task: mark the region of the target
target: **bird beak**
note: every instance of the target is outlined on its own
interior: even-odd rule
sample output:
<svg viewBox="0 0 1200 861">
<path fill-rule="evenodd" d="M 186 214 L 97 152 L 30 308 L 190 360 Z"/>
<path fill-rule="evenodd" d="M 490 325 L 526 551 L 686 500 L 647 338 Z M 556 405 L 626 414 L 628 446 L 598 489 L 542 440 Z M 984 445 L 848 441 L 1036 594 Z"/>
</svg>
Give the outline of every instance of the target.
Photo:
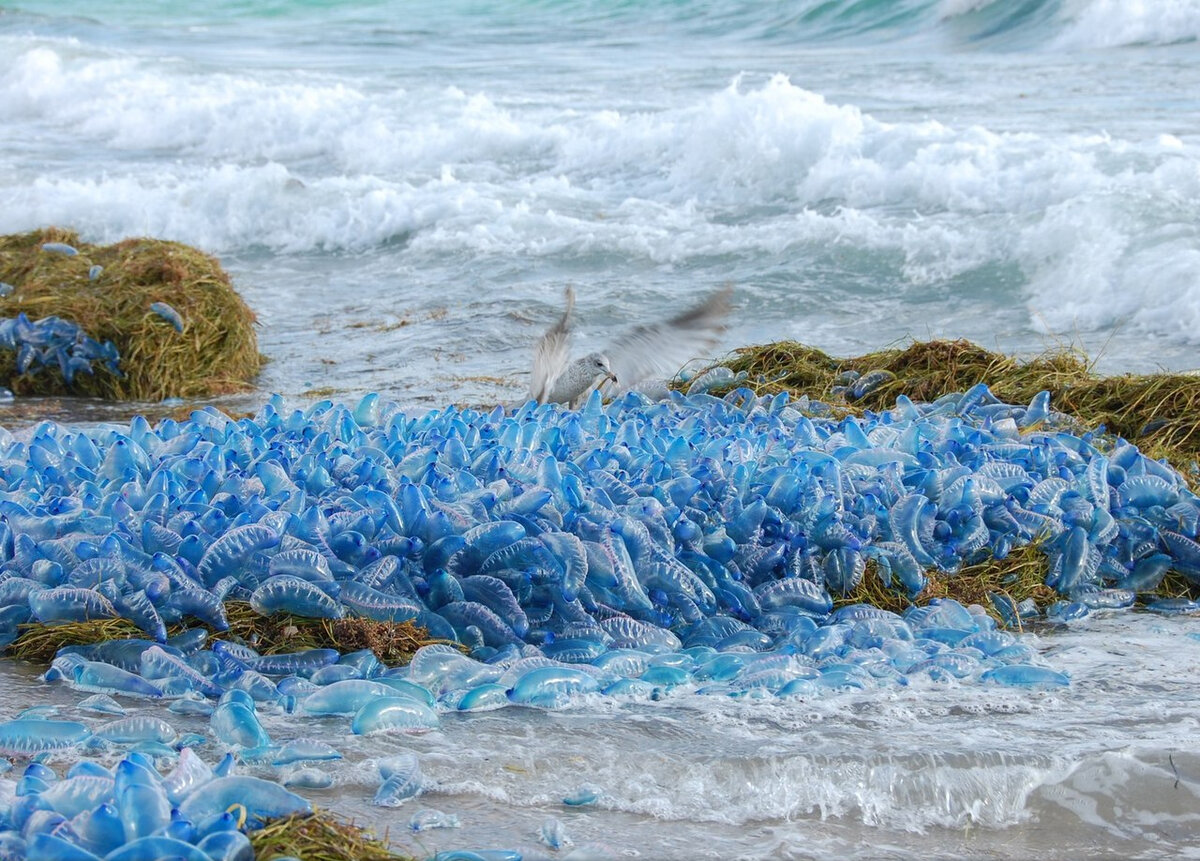
<svg viewBox="0 0 1200 861">
<path fill-rule="evenodd" d="M 608 375 L 608 379 L 611 380 L 612 383 L 617 384 L 618 380 L 616 376 L 610 372 Z"/>
</svg>

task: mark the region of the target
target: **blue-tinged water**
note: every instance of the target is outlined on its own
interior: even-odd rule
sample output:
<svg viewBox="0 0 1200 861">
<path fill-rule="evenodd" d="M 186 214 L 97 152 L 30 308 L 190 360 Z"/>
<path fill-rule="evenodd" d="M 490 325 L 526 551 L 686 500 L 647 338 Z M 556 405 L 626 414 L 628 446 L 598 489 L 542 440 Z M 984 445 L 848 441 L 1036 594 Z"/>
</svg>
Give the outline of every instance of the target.
<svg viewBox="0 0 1200 861">
<path fill-rule="evenodd" d="M 960 337 L 1026 356 L 1057 346 L 1082 345 L 1104 371 L 1196 368 L 1200 328 L 1200 5 L 1199 0 L 802 0 L 798 2 L 332 2 L 0 0 L 0 233 L 58 224 L 100 243 L 138 234 L 181 240 L 218 254 L 260 319 L 260 348 L 271 360 L 245 406 L 276 390 L 294 399 L 331 389 L 347 400 L 372 389 L 414 407 L 518 400 L 527 386 L 531 344 L 560 311 L 565 284 L 577 290 L 581 346 L 598 347 L 631 320 L 660 317 L 727 282 L 737 310 L 720 349 L 790 337 L 843 355 L 913 338 Z M 1041 637 L 1047 660 L 1075 677 L 1069 695 L 944 687 L 785 705 L 691 703 L 470 717 L 414 741 L 377 743 L 415 749 L 436 786 L 423 802 L 461 815 L 464 828 L 402 846 L 531 845 L 547 812 L 561 816 L 575 838 L 643 857 L 1178 857 L 1199 855 L 1194 700 L 1198 620 L 1124 615 Z M 383 812 L 369 805 L 372 783 L 350 768 L 318 802 L 400 836 L 411 811 Z M 565 815 L 556 799 L 585 779 L 606 787 L 602 807 Z M 20 668 L 6 667 L 5 717 L 43 694 Z M 339 738 L 356 761 L 383 755 L 366 740 Z M 85 407 L 52 405 L 60 416 L 88 418 Z"/>
</svg>

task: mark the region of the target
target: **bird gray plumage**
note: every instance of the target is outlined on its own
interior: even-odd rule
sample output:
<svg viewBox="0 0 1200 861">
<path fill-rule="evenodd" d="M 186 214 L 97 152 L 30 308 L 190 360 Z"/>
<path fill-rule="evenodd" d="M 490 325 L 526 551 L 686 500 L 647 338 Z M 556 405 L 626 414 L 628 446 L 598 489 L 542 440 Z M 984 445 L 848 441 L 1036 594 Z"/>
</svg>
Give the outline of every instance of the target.
<svg viewBox="0 0 1200 861">
<path fill-rule="evenodd" d="M 544 334 L 535 347 L 530 396 L 540 403 L 566 403 L 576 408 L 595 387 L 611 382 L 611 393 L 616 394 L 630 389 L 654 375 L 673 376 L 684 364 L 717 344 L 723 331 L 732 288 L 727 286 L 708 297 L 701 303 L 665 321 L 641 325 L 630 330 L 602 352 L 595 352 L 571 361 L 569 353 L 572 317 L 575 301 L 574 289 L 566 288 L 566 309 L 561 319 Z"/>
</svg>

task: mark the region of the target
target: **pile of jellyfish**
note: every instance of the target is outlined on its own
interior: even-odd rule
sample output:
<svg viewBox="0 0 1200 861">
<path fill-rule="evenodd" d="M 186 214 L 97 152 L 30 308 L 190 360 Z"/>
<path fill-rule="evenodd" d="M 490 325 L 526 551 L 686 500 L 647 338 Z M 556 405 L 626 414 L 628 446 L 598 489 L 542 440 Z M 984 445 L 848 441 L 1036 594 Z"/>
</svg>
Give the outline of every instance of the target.
<svg viewBox="0 0 1200 861">
<path fill-rule="evenodd" d="M 78 710 L 104 714 L 106 719 L 96 725 L 55 718 L 57 707 L 35 706 L 0 725 L 0 752 L 25 761 L 19 772 L 7 758 L 0 761 L 0 790 L 0 857 L 31 861 L 157 861 L 166 857 L 195 861 L 251 861 L 256 856 L 248 834 L 280 819 L 313 814 L 313 805 L 295 790 L 330 787 L 334 777 L 317 766 L 339 763 L 343 755 L 331 745 L 308 736 L 275 743 L 257 720 L 261 703 L 243 689 L 231 689 L 212 704 L 199 697 L 180 697 L 170 711 L 209 717 L 211 739 L 202 733 L 178 733 L 166 719 L 143 713 L 131 715 L 110 695 L 96 694 L 78 703 Z M 416 754 L 406 752 L 366 761 L 367 770 L 380 778 L 373 803 L 394 809 L 422 794 L 428 786 Z M 459 817 L 421 806 L 408 817 L 411 832 L 460 827 Z M 435 854 L 436 861 L 465 861 L 477 858 L 520 860 L 521 852 L 492 849 L 473 854 L 455 850 Z M 548 817 L 541 828 L 541 842 L 553 849 L 569 847 L 572 842 L 558 818 Z M 564 806 L 595 804 L 602 791 L 586 783 L 564 795 Z M 212 766 L 196 750 L 212 742 L 230 749 Z M 326 712 L 333 715 L 346 704 L 326 697 Z M 428 723 L 404 722 L 406 733 L 431 728 Z M 403 726 L 395 721 L 374 731 L 397 730 Z"/>
<path fill-rule="evenodd" d="M 696 388 L 656 403 L 634 393 L 606 405 L 596 395 L 579 411 L 531 403 L 515 410 L 444 409 L 413 416 L 371 394 L 352 407 L 325 402 L 290 410 L 275 397 L 255 417 L 235 420 L 208 408 L 186 419 L 71 428 L 48 422 L 0 437 L 0 643 L 11 645 L 24 625 L 124 617 L 145 636 L 59 649 L 43 679 L 90 695 L 79 705 L 112 718 L 95 728 L 32 709 L 0 725 L 0 755 L 76 757 L 63 775 L 36 761 L 15 781 L 0 779 L 0 857 L 133 859 L 164 854 L 199 859 L 248 857 L 245 832 L 270 818 L 310 810 L 300 792 L 331 785 L 323 764 L 342 754 L 315 738 L 273 739 L 262 717 L 284 713 L 361 733 L 433 731 L 445 714 L 508 708 L 560 709 L 605 696 L 648 701 L 689 694 L 779 701 L 896 685 L 974 682 L 1051 689 L 1070 684 L 1067 676 L 1043 664 L 1031 638 L 1001 629 L 988 611 L 1013 624 L 1040 611 L 996 592 L 990 608 L 941 599 L 899 614 L 862 603 L 834 604 L 860 584 L 869 561 L 885 583 L 916 596 L 931 570 L 949 579 L 962 567 L 1036 541 L 1047 555 L 1047 581 L 1063 598 L 1047 612 L 1060 621 L 1142 600 L 1163 611 L 1196 609 L 1192 602 L 1148 600 L 1168 570 L 1200 583 L 1200 502 L 1177 472 L 1122 440 L 1071 432 L 1041 394 L 1029 406 L 1000 404 L 983 385 L 924 405 L 900 397 L 894 410 L 838 419 L 822 404 L 737 390 L 720 399 Z M 407 666 L 385 666 L 372 652 L 313 649 L 270 655 L 222 635 L 232 600 L 247 601 L 258 613 L 413 622 L 446 642 L 422 647 Z M 397 807 L 422 794 L 425 784 L 415 755 L 379 762 L 375 804 Z M 208 722 L 206 732 L 179 733 L 165 718 L 126 713 L 115 697 L 169 703 L 169 712 Z M 453 826 L 453 817 L 420 809 L 412 828 Z M 209 767 L 193 751 L 210 743 L 232 755 Z M 235 761 L 278 770 L 269 778 L 235 773 Z M 548 819 L 542 842 L 564 844 L 561 823 Z M 115 748 L 124 756 L 113 766 L 86 757 Z M 594 802 L 599 790 L 584 788 L 566 804 Z"/>
<path fill-rule="evenodd" d="M 16 437 L 0 433 L 0 640 L 11 641 L 19 624 L 123 616 L 161 644 L 168 626 L 191 619 L 222 631 L 227 600 L 246 600 L 260 613 L 415 621 L 435 637 L 458 640 L 480 660 L 533 648 L 551 659 L 592 660 L 614 646 L 745 646 L 759 651 L 831 621 L 832 599 L 858 587 L 870 559 L 885 582 L 917 595 L 932 568 L 949 578 L 963 565 L 1038 540 L 1049 556 L 1047 583 L 1064 596 L 1052 612 L 1069 617 L 1092 608 L 1126 606 L 1155 589 L 1168 569 L 1200 581 L 1200 504 L 1179 474 L 1121 439 L 1107 443 L 1054 428 L 1044 395 L 1027 407 L 1001 404 L 982 386 L 920 406 L 902 397 L 890 412 L 835 419 L 781 396 L 762 399 L 740 389 L 722 399 L 698 392 L 652 403 L 634 393 L 605 406 L 595 397 L 580 411 L 530 403 L 512 412 L 448 408 L 413 417 L 369 394 L 354 409 L 326 402 L 289 412 L 276 397 L 254 418 L 234 420 L 206 408 L 181 421 L 72 429 L 45 422 Z M 1008 620 L 1037 611 L 995 595 L 996 609 Z"/>
<path fill-rule="evenodd" d="M 69 386 L 80 373 L 95 374 L 94 363 L 99 362 L 114 374 L 120 374 L 118 349 L 111 341 L 100 342 L 91 337 L 77 324 L 56 316 L 49 316 L 31 321 L 23 311 L 15 317 L 0 320 L 0 348 L 14 352 L 17 374 L 36 374 L 46 369 L 57 370 Z M 10 289 L 9 284 L 0 287 Z"/>
<path fill-rule="evenodd" d="M 0 800 L 0 852 L 6 858 L 69 861 L 181 858 L 191 861 L 232 861 L 255 857 L 246 833 L 273 819 L 313 812 L 308 801 L 273 780 L 235 773 L 234 757 L 228 755 L 212 768 L 189 748 L 183 747 L 167 775 L 159 772 L 155 757 L 131 750 L 111 768 L 91 759 L 79 759 L 60 776 L 56 769 L 35 760 L 29 763 L 16 781 L 4 780 L 5 797 Z M 25 734 L 40 734 L 41 742 L 32 746 L 44 751 L 59 749 L 73 739 L 88 738 L 104 744 L 102 736 L 92 736 L 83 723 L 29 718 L 0 723 L 0 744 L 11 747 Z M 131 718 L 122 722 L 134 726 L 154 719 Z"/>
</svg>

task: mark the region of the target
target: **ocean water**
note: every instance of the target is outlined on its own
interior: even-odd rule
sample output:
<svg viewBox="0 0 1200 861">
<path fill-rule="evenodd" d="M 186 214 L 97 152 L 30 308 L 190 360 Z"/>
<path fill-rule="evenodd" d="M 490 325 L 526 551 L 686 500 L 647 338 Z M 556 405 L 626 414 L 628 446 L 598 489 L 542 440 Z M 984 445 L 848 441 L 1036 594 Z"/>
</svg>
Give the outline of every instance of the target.
<svg viewBox="0 0 1200 861">
<path fill-rule="evenodd" d="M 926 337 L 961 337 L 1027 357 L 1058 346 L 1081 346 L 1104 372 L 1196 369 L 1200 322 L 1200 0 L 802 0 L 780 4 L 725 0 L 528 0 L 508 3 L 303 0 L 0 0 L 0 234 L 59 224 L 99 243 L 139 234 L 181 240 L 217 254 L 260 319 L 260 349 L 270 358 L 256 390 L 225 403 L 252 407 L 273 391 L 295 399 L 379 392 L 412 408 L 519 400 L 527 388 L 531 344 L 561 311 L 565 284 L 578 292 L 579 347 L 600 348 L 619 327 L 668 315 L 722 284 L 733 284 L 735 311 L 719 351 L 789 337 L 844 355 Z M 414 851 L 458 845 L 533 845 L 543 817 L 558 814 L 578 843 L 602 843 L 629 857 L 1191 857 L 1199 855 L 1194 695 L 1200 621 L 1124 614 L 1040 634 L 1046 660 L 1074 677 L 1069 694 L 1025 693 L 944 684 L 785 706 L 676 698 L 650 705 L 595 705 L 555 715 L 513 709 L 451 722 L 427 737 L 370 743 L 418 750 L 433 786 L 420 802 L 461 815 L 462 830 L 404 837 L 410 805 L 396 813 L 369 806 L 373 783 L 351 764 L 319 802 L 380 828 Z M 5 714 L 47 695 L 25 667 L 3 666 Z M 583 781 L 605 788 L 600 806 L 565 812 L 557 799 Z M 33 402 L 9 413 L 89 419 L 89 405 Z M 362 739 L 343 738 L 353 763 L 383 755 Z"/>
<path fill-rule="evenodd" d="M 519 399 L 527 389 L 530 345 L 561 310 L 566 283 L 579 293 L 580 346 L 602 347 L 616 326 L 662 316 L 721 284 L 734 284 L 736 313 L 721 349 L 791 337 L 843 356 L 921 337 L 964 337 L 1024 356 L 1076 344 L 1108 371 L 1194 368 L 1200 331 L 1200 4 L 1193 0 L 996 0 L 805 0 L 789 3 L 536 0 L 498 4 L 462 2 L 85 2 L 6 0 L 0 12 L 0 233 L 57 223 L 103 243 L 136 234 L 182 240 L 218 255 L 260 318 L 264 392 L 375 391 L 415 405 Z"/>
</svg>

